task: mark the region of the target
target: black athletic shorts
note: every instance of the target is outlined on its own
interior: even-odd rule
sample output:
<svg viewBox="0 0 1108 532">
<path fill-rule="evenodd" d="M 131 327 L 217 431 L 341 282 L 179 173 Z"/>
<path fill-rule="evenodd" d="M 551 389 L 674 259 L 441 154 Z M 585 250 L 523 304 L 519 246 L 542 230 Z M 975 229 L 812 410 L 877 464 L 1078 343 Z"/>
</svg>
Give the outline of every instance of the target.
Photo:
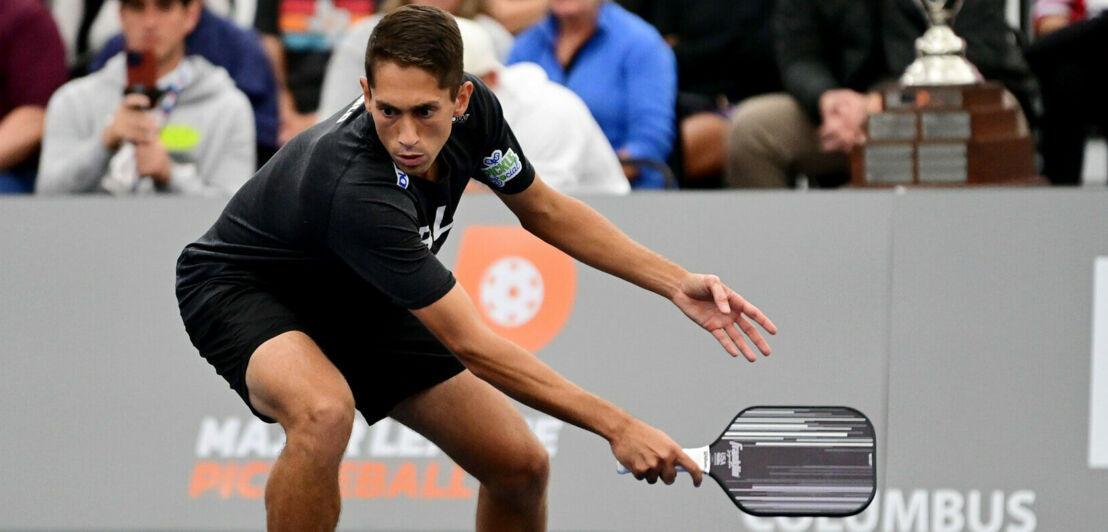
<svg viewBox="0 0 1108 532">
<path fill-rule="evenodd" d="M 345 378 L 351 388 L 357 408 L 370 424 L 382 419 L 399 402 L 452 377 L 466 368 L 409 310 L 381 301 L 381 295 L 353 289 L 325 296 L 301 298 L 290 294 L 278 295 L 277 291 L 248 281 L 219 281 L 177 291 L 181 314 L 192 343 L 260 419 L 270 423 L 275 421 L 259 412 L 250 403 L 245 378 L 247 363 L 256 349 L 267 340 L 288 331 L 300 331 L 312 338 Z"/>
</svg>

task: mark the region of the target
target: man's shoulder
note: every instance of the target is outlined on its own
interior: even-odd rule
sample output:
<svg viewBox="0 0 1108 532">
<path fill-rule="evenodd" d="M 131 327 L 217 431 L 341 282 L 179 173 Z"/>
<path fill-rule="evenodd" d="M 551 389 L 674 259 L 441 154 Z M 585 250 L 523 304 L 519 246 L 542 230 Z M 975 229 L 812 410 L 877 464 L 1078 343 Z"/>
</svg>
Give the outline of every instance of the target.
<svg viewBox="0 0 1108 532">
<path fill-rule="evenodd" d="M 221 66 L 216 65 L 199 55 L 187 56 L 188 67 L 192 69 L 192 79 L 181 91 L 179 97 L 179 106 L 198 105 L 202 107 L 205 113 L 227 113 L 227 119 L 236 118 L 248 109 L 252 113 L 252 106 L 246 94 L 237 86 L 227 70 Z"/>
<path fill-rule="evenodd" d="M 318 123 L 296 137 L 293 142 L 300 145 L 301 156 L 311 164 L 313 172 L 322 171 L 332 174 L 342 182 L 361 184 L 380 184 L 398 181 L 397 171 L 390 158 L 378 139 L 363 106 L 352 104 L 345 112 Z"/>
<path fill-rule="evenodd" d="M 50 99 L 51 103 L 66 101 L 76 101 L 81 102 L 80 109 L 86 112 L 98 112 L 103 110 L 99 108 L 98 102 L 103 102 L 112 99 L 111 110 L 116 106 L 124 87 L 124 81 L 123 58 L 121 54 L 108 61 L 104 68 L 81 77 L 73 79 L 63 84 Z"/>
<path fill-rule="evenodd" d="M 652 44 L 654 40 L 661 41 L 662 37 L 655 27 L 645 20 L 614 2 L 608 2 L 602 6 L 600 16 L 600 23 L 606 26 L 623 41 L 641 45 L 645 41 Z"/>
</svg>

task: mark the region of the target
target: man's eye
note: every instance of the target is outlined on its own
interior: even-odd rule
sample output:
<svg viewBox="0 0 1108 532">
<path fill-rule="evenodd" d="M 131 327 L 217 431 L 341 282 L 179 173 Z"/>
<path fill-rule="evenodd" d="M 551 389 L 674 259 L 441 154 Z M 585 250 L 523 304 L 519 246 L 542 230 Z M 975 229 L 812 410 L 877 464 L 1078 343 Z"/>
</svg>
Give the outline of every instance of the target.
<svg viewBox="0 0 1108 532">
<path fill-rule="evenodd" d="M 395 112 L 395 110 L 390 108 L 381 108 L 380 111 L 382 115 L 386 117 L 390 117 L 394 116 Z"/>
<path fill-rule="evenodd" d="M 425 108 L 418 111 L 419 116 L 423 118 L 429 118 L 433 116 L 434 114 L 434 110 L 430 108 Z"/>
</svg>

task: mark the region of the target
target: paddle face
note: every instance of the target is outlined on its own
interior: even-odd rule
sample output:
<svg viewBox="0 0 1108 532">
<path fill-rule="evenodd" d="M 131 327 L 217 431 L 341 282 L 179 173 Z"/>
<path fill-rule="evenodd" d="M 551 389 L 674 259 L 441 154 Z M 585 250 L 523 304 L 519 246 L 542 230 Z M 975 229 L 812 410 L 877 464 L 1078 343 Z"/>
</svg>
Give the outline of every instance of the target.
<svg viewBox="0 0 1108 532">
<path fill-rule="evenodd" d="M 846 407 L 751 407 L 741 412 L 714 443 L 709 446 L 711 466 L 708 472 L 723 488 L 743 512 L 763 516 L 849 516 L 865 510 L 876 492 L 876 459 L 875 432 L 869 420 L 859 411 Z"/>
</svg>

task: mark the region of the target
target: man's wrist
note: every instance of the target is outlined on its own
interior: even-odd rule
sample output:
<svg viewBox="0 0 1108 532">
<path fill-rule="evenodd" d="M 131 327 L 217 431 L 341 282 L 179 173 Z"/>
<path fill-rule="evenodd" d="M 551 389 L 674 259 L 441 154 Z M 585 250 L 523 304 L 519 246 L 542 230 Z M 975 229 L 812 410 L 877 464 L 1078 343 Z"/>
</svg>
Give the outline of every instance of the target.
<svg viewBox="0 0 1108 532">
<path fill-rule="evenodd" d="M 619 434 L 623 432 L 626 428 L 634 419 L 631 415 L 614 405 L 609 404 L 608 406 L 612 411 L 603 417 L 605 417 L 601 424 L 597 426 L 597 432 L 603 437 L 610 442 L 614 440 Z"/>
<path fill-rule="evenodd" d="M 114 151 L 118 148 L 122 141 L 123 140 L 113 134 L 110 126 L 102 132 L 101 139 L 101 144 L 109 151 Z"/>
</svg>

